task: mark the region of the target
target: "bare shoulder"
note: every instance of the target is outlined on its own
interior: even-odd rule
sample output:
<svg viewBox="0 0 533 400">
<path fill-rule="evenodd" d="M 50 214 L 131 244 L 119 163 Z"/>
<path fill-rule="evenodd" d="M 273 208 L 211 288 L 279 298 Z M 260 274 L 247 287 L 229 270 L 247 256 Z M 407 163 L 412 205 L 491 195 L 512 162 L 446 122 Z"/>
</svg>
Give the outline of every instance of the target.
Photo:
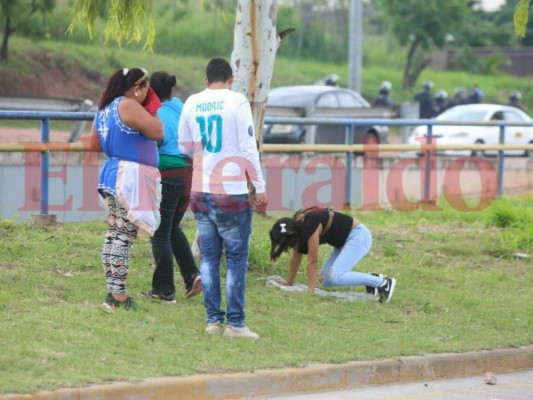
<svg viewBox="0 0 533 400">
<path fill-rule="evenodd" d="M 126 97 L 125 97 L 119 102 L 119 106 L 118 104 L 120 110 L 138 110 L 140 106 L 141 107 L 142 107 L 138 102 L 130 98 Z"/>
</svg>

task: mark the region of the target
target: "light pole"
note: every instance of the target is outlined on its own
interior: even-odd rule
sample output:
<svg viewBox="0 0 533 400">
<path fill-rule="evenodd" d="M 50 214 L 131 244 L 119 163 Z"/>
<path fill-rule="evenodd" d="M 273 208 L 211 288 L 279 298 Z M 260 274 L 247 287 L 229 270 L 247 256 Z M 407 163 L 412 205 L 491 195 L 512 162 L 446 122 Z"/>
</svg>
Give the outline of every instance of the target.
<svg viewBox="0 0 533 400">
<path fill-rule="evenodd" d="M 350 4 L 349 23 L 349 40 L 348 63 L 348 87 L 356 92 L 361 93 L 362 50 L 362 21 L 363 7 L 362 0 L 351 0 Z"/>
</svg>

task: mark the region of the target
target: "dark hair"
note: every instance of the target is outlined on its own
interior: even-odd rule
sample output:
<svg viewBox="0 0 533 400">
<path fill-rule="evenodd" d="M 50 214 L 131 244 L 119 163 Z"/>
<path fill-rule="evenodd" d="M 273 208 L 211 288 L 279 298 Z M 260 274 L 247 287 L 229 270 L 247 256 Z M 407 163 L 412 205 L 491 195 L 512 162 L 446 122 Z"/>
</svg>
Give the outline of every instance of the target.
<svg viewBox="0 0 533 400">
<path fill-rule="evenodd" d="M 270 258 L 274 261 L 279 258 L 282 253 L 290 250 L 288 249 L 298 247 L 300 242 L 300 226 L 301 224 L 294 219 L 285 217 L 280 219 L 275 222 L 269 233 L 271 244 Z"/>
<path fill-rule="evenodd" d="M 110 104 L 115 99 L 120 96 L 124 95 L 124 93 L 132 87 L 137 85 L 143 87 L 148 84 L 148 80 L 146 71 L 140 68 L 136 68 L 128 69 L 124 68 L 116 71 L 110 76 L 104 89 L 98 105 L 98 109 L 101 110 Z M 142 78 L 146 76 L 146 80 Z"/>
<path fill-rule="evenodd" d="M 163 71 L 157 71 L 152 74 L 150 78 L 150 83 L 151 87 L 157 95 L 161 101 L 167 100 L 171 98 L 172 88 L 176 86 L 176 77 L 167 73 Z"/>
<path fill-rule="evenodd" d="M 209 62 L 206 68 L 206 77 L 209 83 L 221 82 L 225 82 L 229 80 L 233 74 L 232 68 L 229 63 L 225 60 L 221 58 L 212 58 Z"/>
</svg>

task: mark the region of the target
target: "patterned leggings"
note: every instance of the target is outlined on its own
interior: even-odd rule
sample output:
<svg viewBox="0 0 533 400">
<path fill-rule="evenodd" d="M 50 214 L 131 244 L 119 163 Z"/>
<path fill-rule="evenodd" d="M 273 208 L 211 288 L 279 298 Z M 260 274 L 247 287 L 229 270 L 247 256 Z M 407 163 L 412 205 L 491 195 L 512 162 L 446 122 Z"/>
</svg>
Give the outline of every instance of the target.
<svg viewBox="0 0 533 400">
<path fill-rule="evenodd" d="M 129 267 L 131 248 L 134 241 L 137 236 L 138 228 L 131 222 L 127 219 L 127 212 L 116 198 L 108 193 L 106 198 L 108 207 L 108 228 L 102 250 L 102 263 L 109 293 L 122 294 L 126 294 L 126 281 Z"/>
</svg>

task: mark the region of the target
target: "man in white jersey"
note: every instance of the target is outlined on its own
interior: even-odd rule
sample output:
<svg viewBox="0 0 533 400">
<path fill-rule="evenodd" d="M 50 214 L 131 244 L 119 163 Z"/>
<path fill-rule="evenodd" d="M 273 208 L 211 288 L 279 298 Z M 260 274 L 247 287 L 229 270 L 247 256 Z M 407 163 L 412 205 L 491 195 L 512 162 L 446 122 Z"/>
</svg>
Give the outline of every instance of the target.
<svg viewBox="0 0 533 400">
<path fill-rule="evenodd" d="M 233 82 L 232 68 L 227 61 L 217 58 L 209 61 L 206 70 L 207 89 L 188 98 L 184 105 L 178 128 L 180 150 L 193 157 L 193 176 L 191 195 L 191 204 L 200 236 L 200 247 L 201 257 L 200 268 L 207 318 L 206 332 L 210 334 L 222 334 L 234 338 L 246 337 L 256 339 L 260 337 L 245 325 L 245 295 L 247 264 L 251 231 L 252 209 L 248 194 L 247 173 L 255 188 L 254 203 L 259 210 L 267 206 L 267 196 L 256 144 L 253 120 L 250 105 L 245 96 L 230 89 Z M 227 260 L 226 293 L 227 312 L 221 309 L 220 261 L 224 245 Z M 228 325 L 223 329 L 225 317 Z"/>
</svg>

